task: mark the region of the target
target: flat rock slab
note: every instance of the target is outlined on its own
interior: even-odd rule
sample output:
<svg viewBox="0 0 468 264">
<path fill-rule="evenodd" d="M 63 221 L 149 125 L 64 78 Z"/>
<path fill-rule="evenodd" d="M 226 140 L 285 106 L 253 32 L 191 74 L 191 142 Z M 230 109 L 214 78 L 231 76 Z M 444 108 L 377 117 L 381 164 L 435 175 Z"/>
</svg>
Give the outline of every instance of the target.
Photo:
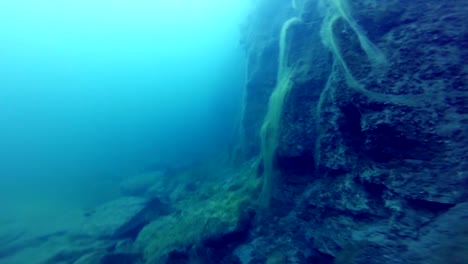
<svg viewBox="0 0 468 264">
<path fill-rule="evenodd" d="M 138 232 L 142 227 L 158 216 L 168 212 L 168 208 L 162 204 L 159 200 L 149 200 L 137 197 L 125 197 L 111 201 L 100 206 L 91 212 L 80 228 L 78 228 L 75 234 L 81 236 L 86 236 L 115 239 L 133 236 L 133 232 Z"/>
</svg>

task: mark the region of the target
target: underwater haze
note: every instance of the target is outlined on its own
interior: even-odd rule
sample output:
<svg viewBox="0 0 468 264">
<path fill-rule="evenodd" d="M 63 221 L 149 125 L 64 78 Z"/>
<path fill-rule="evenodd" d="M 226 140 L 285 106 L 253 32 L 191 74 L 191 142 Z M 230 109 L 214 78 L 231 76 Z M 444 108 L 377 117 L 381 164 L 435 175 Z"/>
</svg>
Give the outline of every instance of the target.
<svg viewBox="0 0 468 264">
<path fill-rule="evenodd" d="M 467 0 L 142 0 L 5 0 L 0 1 L 0 264 L 468 264 L 468 6 Z"/>
<path fill-rule="evenodd" d="M 247 8 L 247 1 L 185 0 L 69 0 L 63 1 L 39 0 L 0 1 L 0 179 L 1 221 L 37 223 L 39 218 L 48 222 L 56 216 L 71 212 L 76 207 L 88 207 L 114 196 L 117 178 L 148 169 L 193 162 L 213 154 L 232 143 L 240 110 L 245 68 L 239 45 L 239 29 Z"/>
</svg>

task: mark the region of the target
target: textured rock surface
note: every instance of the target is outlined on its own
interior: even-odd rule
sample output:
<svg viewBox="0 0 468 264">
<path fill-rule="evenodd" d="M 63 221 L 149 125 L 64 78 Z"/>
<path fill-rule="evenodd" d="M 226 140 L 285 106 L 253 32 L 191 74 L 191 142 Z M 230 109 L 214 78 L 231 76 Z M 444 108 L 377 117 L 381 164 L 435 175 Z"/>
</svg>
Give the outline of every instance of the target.
<svg viewBox="0 0 468 264">
<path fill-rule="evenodd" d="M 431 249 L 443 247 L 443 240 L 450 240 L 448 226 L 462 225 L 466 220 L 466 207 L 462 204 L 468 200 L 467 133 L 468 72 L 466 65 L 468 57 L 468 4 L 463 1 L 385 1 L 363 0 L 335 1 L 307 1 L 292 1 L 296 7 L 289 17 L 278 15 L 284 24 L 290 17 L 296 16 L 301 19 L 285 29 L 285 53 L 281 59 L 285 60 L 291 82 L 281 104 L 281 115 L 277 127 L 278 136 L 273 154 L 273 174 L 263 177 L 273 177 L 272 186 L 266 188 L 271 200 L 270 211 L 277 216 L 276 220 L 259 226 L 253 234 L 252 243 L 241 246 L 236 252 L 245 263 L 263 263 L 279 249 L 289 263 L 310 263 L 311 259 L 351 263 L 426 263 L 438 253 Z M 279 39 L 278 31 L 260 30 L 249 35 L 263 36 L 249 41 L 261 43 L 263 39 Z M 279 84 L 271 84 L 267 87 L 247 87 L 247 92 L 270 92 Z M 260 61 L 260 66 L 269 67 L 276 62 Z M 271 78 L 271 72 L 264 75 L 264 79 Z M 263 151 L 263 158 L 268 157 L 268 152 Z M 267 133 L 265 142 L 270 143 Z"/>
<path fill-rule="evenodd" d="M 223 171 L 224 178 L 217 177 L 216 181 L 210 181 L 207 185 L 201 186 L 197 193 L 188 192 L 182 199 L 174 200 L 174 206 L 178 209 L 176 213 L 156 219 L 142 229 L 137 236 L 133 245 L 134 251 L 141 252 L 145 263 L 204 263 L 208 264 L 223 263 L 232 263 L 230 259 L 237 259 L 231 254 L 236 246 L 246 241 L 254 218 L 254 211 L 250 209 L 251 201 L 256 200 L 250 196 L 257 193 L 258 181 L 255 177 L 255 167 L 249 166 L 244 170 L 238 171 Z"/>
</svg>

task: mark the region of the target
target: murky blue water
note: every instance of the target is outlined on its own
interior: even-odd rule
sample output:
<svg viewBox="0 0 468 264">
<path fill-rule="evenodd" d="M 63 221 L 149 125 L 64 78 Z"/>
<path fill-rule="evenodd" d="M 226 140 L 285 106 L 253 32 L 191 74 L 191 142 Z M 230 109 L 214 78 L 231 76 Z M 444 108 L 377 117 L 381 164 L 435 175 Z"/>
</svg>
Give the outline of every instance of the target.
<svg viewBox="0 0 468 264">
<path fill-rule="evenodd" d="M 196 161 L 220 151 L 233 141 L 236 121 L 239 117 L 244 79 L 244 64 L 239 45 L 239 28 L 247 9 L 247 1 L 134 0 L 104 1 L 79 0 L 57 1 L 4 0 L 0 5 L 0 234 L 11 232 L 39 232 L 71 223 L 63 219 L 74 221 L 79 212 L 116 196 L 118 192 L 116 182 L 123 177 L 149 168 Z"/>
</svg>

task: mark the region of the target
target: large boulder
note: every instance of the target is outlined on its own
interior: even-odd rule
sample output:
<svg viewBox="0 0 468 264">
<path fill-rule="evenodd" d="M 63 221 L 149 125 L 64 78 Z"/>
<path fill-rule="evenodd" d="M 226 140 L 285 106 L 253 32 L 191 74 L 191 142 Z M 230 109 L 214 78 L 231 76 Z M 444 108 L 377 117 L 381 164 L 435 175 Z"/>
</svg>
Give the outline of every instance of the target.
<svg viewBox="0 0 468 264">
<path fill-rule="evenodd" d="M 189 193 L 187 198 L 177 202 L 174 206 L 178 209 L 176 213 L 158 218 L 153 221 L 142 229 L 135 240 L 134 247 L 135 251 L 142 252 L 144 261 L 148 263 L 231 263 L 229 262 L 221 262 L 232 257 L 231 253 L 238 244 L 245 242 L 249 234 L 254 214 L 250 208 L 253 195 L 257 189 L 257 181 L 251 177 L 253 169 L 248 169 L 248 171 L 238 175 L 228 180 L 219 180 L 216 184 L 216 188 L 209 184 L 200 189 L 199 193 Z M 176 262 L 182 260 L 186 262 Z"/>
</svg>

